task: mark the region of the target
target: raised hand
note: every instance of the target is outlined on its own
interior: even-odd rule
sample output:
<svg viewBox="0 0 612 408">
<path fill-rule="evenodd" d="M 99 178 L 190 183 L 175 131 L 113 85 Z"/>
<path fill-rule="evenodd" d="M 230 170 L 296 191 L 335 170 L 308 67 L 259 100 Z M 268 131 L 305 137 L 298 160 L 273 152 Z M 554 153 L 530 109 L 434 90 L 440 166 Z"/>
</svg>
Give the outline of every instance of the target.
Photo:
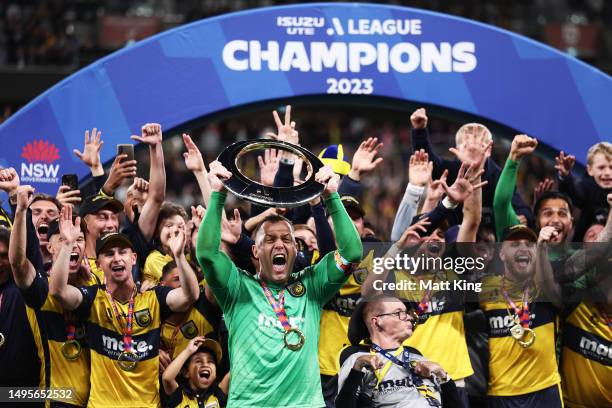
<svg viewBox="0 0 612 408">
<path fill-rule="evenodd" d="M 337 192 L 340 180 L 340 177 L 328 166 L 323 166 L 315 175 L 315 181 L 325 185 L 325 189 L 323 193 L 324 197 L 328 197 L 332 194 Z"/>
<path fill-rule="evenodd" d="M 212 191 L 220 192 L 225 190 L 225 186 L 224 186 L 222 181 L 226 180 L 232 177 L 232 173 L 225 168 L 220 162 L 216 160 L 209 164 L 210 170 L 208 174 L 208 178 Z"/>
<path fill-rule="evenodd" d="M 199 228 L 200 225 L 204 217 L 206 211 L 204 207 L 200 205 L 196 206 L 198 207 L 192 206 L 191 207 L 191 221 L 192 221 L 195 228 Z"/>
<path fill-rule="evenodd" d="M 410 118 L 411 123 L 413 128 L 416 129 L 421 129 L 426 128 L 428 122 L 428 118 L 426 114 L 426 110 L 424 108 L 420 108 L 415 111 L 412 114 Z"/>
<path fill-rule="evenodd" d="M 285 109 L 284 124 L 280 119 L 278 112 L 274 109 L 273 114 L 274 120 L 277 127 L 277 134 L 269 132 L 265 135 L 275 140 L 288 142 L 294 144 L 299 144 L 299 134 L 295 129 L 296 125 L 295 121 L 291 121 L 291 105 L 287 105 Z"/>
<path fill-rule="evenodd" d="M 174 257 L 177 258 L 184 254 L 184 250 L 186 241 L 185 233 L 184 229 L 180 229 L 168 239 L 168 244 Z"/>
<path fill-rule="evenodd" d="M 523 156 L 528 155 L 534 152 L 536 148 L 538 143 L 536 139 L 523 134 L 518 134 L 520 135 L 516 135 L 511 144 L 510 159 L 516 161 L 523 157 Z"/>
<path fill-rule="evenodd" d="M 190 341 L 186 348 L 190 353 L 191 354 L 195 353 L 203 342 L 204 342 L 205 338 L 206 337 L 201 336 L 197 336 Z"/>
<path fill-rule="evenodd" d="M 233 219 L 222 219 L 221 230 L 221 239 L 225 242 L 231 244 L 235 244 L 240 238 L 242 231 L 242 222 L 239 210 L 234 208 L 233 215 L 234 215 Z"/>
<path fill-rule="evenodd" d="M 262 184 L 266 186 L 273 186 L 275 176 L 279 168 L 279 152 L 274 149 L 266 149 L 264 152 L 264 157 L 258 156 L 257 158 L 260 170 L 260 179 Z"/>
<path fill-rule="evenodd" d="M 90 135 L 88 130 L 85 131 L 83 152 L 82 152 L 77 149 L 73 150 L 74 154 L 86 165 L 90 168 L 95 168 L 101 166 L 101 162 L 100 155 L 101 149 L 104 142 L 101 139 L 101 132 L 96 129 L 98 128 L 93 128 Z"/>
<path fill-rule="evenodd" d="M 73 212 L 71 204 L 66 206 L 63 206 L 60 212 L 59 222 L 59 226 L 60 236 L 65 243 L 69 244 L 73 244 L 79 239 L 81 232 L 80 224 L 81 222 L 81 218 L 77 216 L 73 222 L 72 215 Z"/>
<path fill-rule="evenodd" d="M 428 184 L 427 193 L 427 198 L 426 196 L 427 201 L 434 202 L 436 203 L 441 200 L 445 192 L 443 185 L 445 186 L 448 175 L 448 169 L 445 169 L 440 178 L 436 180 L 434 180 L 430 177 Z"/>
<path fill-rule="evenodd" d="M 535 187 L 533 197 L 533 203 L 535 206 L 535 204 L 544 192 L 552 190 L 552 189 L 554 185 L 554 181 L 549 178 L 547 178 L 543 181 L 539 182 L 537 186 Z"/>
<path fill-rule="evenodd" d="M 148 123 L 141 127 L 141 136 L 133 135 L 132 134 L 131 139 L 150 145 L 162 144 L 162 134 L 161 125 L 154 123 Z"/>
<path fill-rule="evenodd" d="M 183 134 L 182 136 L 187 152 L 183 153 L 185 164 L 187 169 L 195 173 L 200 172 L 205 172 L 206 170 L 204 162 L 203 157 L 197 146 L 188 134 Z"/>
<path fill-rule="evenodd" d="M 483 166 L 486 159 L 490 153 L 490 150 L 493 144 L 493 140 L 488 140 L 487 136 L 489 132 L 487 128 L 478 124 L 469 124 L 464 127 L 462 133 L 461 145 L 456 148 L 452 147 L 448 150 L 455 155 L 460 162 L 479 167 Z"/>
<path fill-rule="evenodd" d="M 409 172 L 408 170 L 409 183 L 416 186 L 423 186 L 427 185 L 428 181 L 430 180 L 433 168 L 433 162 L 428 162 L 428 155 L 423 148 L 422 150 L 415 151 L 413 155 L 410 157 L 409 164 Z"/>
<path fill-rule="evenodd" d="M 10 195 L 14 194 L 17 190 L 20 184 L 20 180 L 16 170 L 12 167 L 9 168 L 5 168 L 0 170 L 0 189 L 6 192 Z"/>
<path fill-rule="evenodd" d="M 56 194 L 56 198 L 63 206 L 67 206 L 71 207 L 80 203 L 82 200 L 80 196 L 80 190 L 70 190 L 70 187 L 66 185 L 61 185 L 58 189 Z"/>
<path fill-rule="evenodd" d="M 462 203 L 477 189 L 487 184 L 487 181 L 480 182 L 476 184 L 473 184 L 484 171 L 484 169 L 477 170 L 475 166 L 469 166 L 464 163 L 462 163 L 455 181 L 449 188 L 444 180 L 441 184 L 445 191 L 450 202 L 455 205 Z"/>
<path fill-rule="evenodd" d="M 374 170 L 379 163 L 383 161 L 382 157 L 375 158 L 381 148 L 383 147 L 383 143 L 378 143 L 378 139 L 371 137 L 361 143 L 359 147 L 353 156 L 349 177 L 355 180 L 360 180 L 361 174 Z"/>
<path fill-rule="evenodd" d="M 562 150 L 559 155 L 555 159 L 556 163 L 554 167 L 558 172 L 559 176 L 563 177 L 567 177 L 572 169 L 575 163 L 575 156 L 571 155 L 566 155 Z"/>
<path fill-rule="evenodd" d="M 117 188 L 122 184 L 125 179 L 135 177 L 136 175 L 136 160 L 123 160 L 129 157 L 125 154 L 117 155 L 111 167 L 108 178 L 104 185 L 103 190 L 111 195 L 112 195 Z"/>
<path fill-rule="evenodd" d="M 424 217 L 418 221 L 407 228 L 397 242 L 398 248 L 404 248 L 415 245 L 421 242 L 422 238 L 418 231 L 425 233 L 427 232 L 427 228 L 431 223 L 428 217 Z"/>
<path fill-rule="evenodd" d="M 17 200 L 17 204 L 16 211 L 24 211 L 28 208 L 31 203 L 35 190 L 32 186 L 28 185 L 22 185 L 17 188 L 16 192 Z"/>
</svg>

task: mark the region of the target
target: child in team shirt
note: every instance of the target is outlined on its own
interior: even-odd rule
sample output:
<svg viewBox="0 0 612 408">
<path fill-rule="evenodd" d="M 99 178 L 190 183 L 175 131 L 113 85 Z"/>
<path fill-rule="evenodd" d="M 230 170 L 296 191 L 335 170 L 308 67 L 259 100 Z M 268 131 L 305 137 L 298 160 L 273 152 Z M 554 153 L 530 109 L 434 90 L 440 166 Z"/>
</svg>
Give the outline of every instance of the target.
<svg viewBox="0 0 612 408">
<path fill-rule="evenodd" d="M 165 370 L 162 377 L 163 389 L 167 397 L 164 406 L 169 407 L 195 407 L 204 406 L 208 408 L 222 408 L 226 406 L 229 383 L 229 372 L 221 381 L 217 381 L 217 367 L 222 357 L 222 350 L 220 344 L 215 340 L 198 336 L 191 340 L 187 348 L 180 353 Z"/>
</svg>

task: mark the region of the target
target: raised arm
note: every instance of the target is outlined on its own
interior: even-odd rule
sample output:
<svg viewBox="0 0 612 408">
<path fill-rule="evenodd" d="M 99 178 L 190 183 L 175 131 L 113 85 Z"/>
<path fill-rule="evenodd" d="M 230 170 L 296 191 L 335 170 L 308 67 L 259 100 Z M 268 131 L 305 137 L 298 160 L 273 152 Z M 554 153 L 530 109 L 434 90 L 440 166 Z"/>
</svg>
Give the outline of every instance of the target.
<svg viewBox="0 0 612 408">
<path fill-rule="evenodd" d="M 336 240 L 338 247 L 338 252 L 343 263 L 356 263 L 361 260 L 363 248 L 360 237 L 352 221 L 343 205 L 337 192 L 339 181 L 339 176 L 332 171 L 330 167 L 325 166 L 315 175 L 315 179 L 326 186 L 323 194 L 326 206 L 331 216 L 335 232 Z M 343 273 L 337 268 L 332 268 L 329 272 L 329 280 L 332 282 L 340 282 L 346 279 Z"/>
<path fill-rule="evenodd" d="M 188 134 L 183 134 L 182 136 L 187 152 L 183 153 L 183 155 L 187 169 L 193 172 L 201 192 L 205 208 L 208 207 L 212 191 L 207 177 L 208 175 L 202 155 L 197 146 Z"/>
<path fill-rule="evenodd" d="M 179 386 L 176 380 L 176 378 L 180 373 L 183 366 L 190 356 L 195 353 L 200 345 L 205 339 L 203 336 L 199 336 L 192 339 L 187 346 L 167 367 L 163 373 L 162 378 L 162 383 L 165 394 L 169 396 L 177 390 Z"/>
<path fill-rule="evenodd" d="M 549 257 L 549 244 L 552 237 L 557 234 L 555 227 L 551 226 L 545 226 L 540 231 L 538 241 L 536 256 L 536 278 L 537 288 L 543 292 L 547 298 L 546 300 L 551 302 L 555 306 L 559 308 L 562 306 L 562 292 L 561 287 L 555 278 L 552 266 Z"/>
<path fill-rule="evenodd" d="M 13 225 L 10 236 L 9 251 L 9 259 L 15 283 L 21 289 L 26 289 L 30 287 L 35 277 L 36 273 L 35 269 L 31 262 L 27 259 L 26 252 L 26 243 L 27 239 L 26 222 L 28 208 L 34 192 L 34 188 L 28 185 L 18 186 L 16 195 L 17 203 Z"/>
<path fill-rule="evenodd" d="M 132 136 L 132 139 L 149 145 L 150 161 L 149 189 L 148 194 L 138 221 L 138 227 L 147 242 L 153 238 L 159 212 L 165 198 L 166 182 L 166 177 L 162 144 L 162 132 L 160 124 L 151 123 L 143 125 L 141 136 Z"/>
<path fill-rule="evenodd" d="M 516 135 L 512 143 L 510 154 L 504 166 L 495 190 L 493 204 L 496 234 L 499 240 L 504 228 L 514 225 L 519 224 L 519 220 L 512 206 L 512 197 L 514 192 L 520 160 L 523 156 L 533 153 L 537 145 L 537 140 L 526 135 Z"/>
<path fill-rule="evenodd" d="M 401 201 L 394 221 L 391 233 L 391 240 L 395 242 L 399 240 L 404 231 L 409 227 L 412 222 L 413 217 L 416 215 L 418 204 L 425 190 L 427 184 L 431 177 L 433 167 L 433 163 L 428 160 L 428 154 L 423 150 L 418 150 L 410 158 L 409 162 L 408 177 L 409 181 L 404 196 Z"/>
<path fill-rule="evenodd" d="M 365 298 L 375 296 L 383 293 L 383 291 L 374 289 L 375 281 L 387 282 L 391 269 L 384 267 L 385 260 L 394 258 L 406 248 L 420 243 L 423 240 L 419 234 L 423 234 L 427 232 L 427 227 L 430 223 L 426 216 L 414 224 L 410 225 L 402 234 L 400 238 L 388 249 L 384 256 L 380 266 L 383 270 L 376 270 L 372 267 L 369 271 L 365 281 L 361 286 L 361 296 Z"/>
<path fill-rule="evenodd" d="M 203 221 L 199 228 L 196 249 L 196 257 L 204 273 L 208 284 L 213 288 L 225 288 L 229 281 L 231 271 L 235 268 L 228 256 L 220 250 L 221 236 L 221 219 L 224 205 L 227 194 L 221 180 L 230 178 L 233 175 L 217 161 L 210 163 L 210 171 L 208 176 L 212 191 L 210 202 Z"/>
<path fill-rule="evenodd" d="M 174 312 L 182 312 L 188 309 L 191 305 L 197 301 L 200 293 L 196 275 L 186 259 L 185 252 L 186 235 L 184 230 L 179 230 L 176 235 L 172 236 L 168 241 L 171 250 L 178 269 L 179 279 L 181 286 L 169 292 L 166 299 L 169 308 Z"/>
<path fill-rule="evenodd" d="M 53 263 L 49 285 L 49 294 L 55 298 L 62 306 L 66 310 L 72 311 L 78 308 L 81 304 L 83 300 L 83 296 L 80 290 L 73 286 L 68 284 L 70 255 L 74 245 L 78 239 L 82 239 L 80 225 L 81 219 L 77 216 L 73 223 L 72 216 L 72 206 L 64 206 L 61 211 L 59 220 L 60 234 L 62 244 L 57 258 Z"/>
<path fill-rule="evenodd" d="M 484 164 L 486 160 L 485 152 L 493 145 L 492 141 L 483 149 L 476 149 L 480 153 L 475 153 L 474 160 L 469 170 L 472 173 L 469 178 L 470 183 L 475 187 L 473 193 L 465 199 L 463 207 L 463 219 L 458 233 L 457 242 L 476 242 L 476 237 L 482 216 L 482 189 L 480 188 L 487 184 L 487 181 L 481 182 L 481 176 L 484 171 Z M 469 144 L 466 149 L 470 149 Z"/>
</svg>

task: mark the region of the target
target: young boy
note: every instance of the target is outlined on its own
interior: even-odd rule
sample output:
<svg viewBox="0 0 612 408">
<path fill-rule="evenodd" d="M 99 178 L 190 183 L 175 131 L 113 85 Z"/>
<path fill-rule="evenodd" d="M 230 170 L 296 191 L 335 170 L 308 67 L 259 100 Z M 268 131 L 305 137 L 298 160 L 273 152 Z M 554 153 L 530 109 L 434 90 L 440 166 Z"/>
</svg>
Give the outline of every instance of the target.
<svg viewBox="0 0 612 408">
<path fill-rule="evenodd" d="M 167 396 L 164 406 L 171 407 L 189 407 L 222 408 L 226 406 L 229 383 L 229 373 L 218 383 L 217 378 L 217 367 L 222 357 L 222 350 L 220 344 L 215 340 L 199 336 L 191 340 L 187 348 L 180 353 L 165 370 L 162 377 L 164 391 Z M 181 378 L 182 386 L 176 381 L 179 374 Z"/>
<path fill-rule="evenodd" d="M 612 192 L 612 142 L 599 142 L 591 147 L 587 154 L 587 176 L 578 181 L 571 172 L 576 158 L 572 155 L 566 155 L 562 151 L 556 159 L 556 168 L 560 180 L 559 191 L 568 195 L 574 203 L 582 212 L 574 233 L 575 241 L 581 239 L 591 224 L 598 222 L 604 222 L 609 208 L 606 198 L 608 193 Z M 598 214 L 604 214 L 602 219 L 598 219 Z"/>
</svg>

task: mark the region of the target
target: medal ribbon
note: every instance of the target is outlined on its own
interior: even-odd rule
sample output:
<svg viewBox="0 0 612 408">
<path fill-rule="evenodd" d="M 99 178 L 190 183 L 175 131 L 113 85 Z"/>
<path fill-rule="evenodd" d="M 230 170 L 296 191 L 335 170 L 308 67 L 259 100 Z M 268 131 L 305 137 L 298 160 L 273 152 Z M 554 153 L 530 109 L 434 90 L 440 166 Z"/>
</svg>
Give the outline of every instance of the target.
<svg viewBox="0 0 612 408">
<path fill-rule="evenodd" d="M 72 314 L 70 313 L 65 312 L 64 315 L 65 326 L 66 334 L 67 341 L 71 341 L 75 339 L 76 326 Z"/>
<path fill-rule="evenodd" d="M 264 281 L 260 277 L 259 282 L 263 289 L 265 295 L 268 301 L 272 307 L 278 319 L 283 327 L 285 331 L 290 331 L 291 327 L 288 321 L 288 318 L 284 306 L 285 299 L 284 294 L 285 288 L 282 289 L 279 294 L 279 301 L 277 302 L 274 298 L 273 294 Z"/>
<path fill-rule="evenodd" d="M 130 296 L 128 308 L 128 313 L 126 321 L 126 326 L 123 335 L 124 349 L 127 353 L 132 352 L 131 345 L 132 347 L 132 333 L 134 309 L 135 297 L 137 290 L 136 287 Z M 116 318 L 121 328 L 123 326 L 120 313 L 112 294 L 107 288 L 105 292 L 109 295 L 111 303 L 113 307 Z"/>
<path fill-rule="evenodd" d="M 522 306 L 520 309 L 513 300 L 509 297 L 508 293 L 505 289 L 504 280 L 502 280 L 502 286 L 501 290 L 504 297 L 506 301 L 514 311 L 515 315 L 519 317 L 521 326 L 524 328 L 529 328 L 530 322 L 529 305 L 528 301 L 529 295 L 529 288 L 530 287 L 526 286 L 523 293 Z"/>
<path fill-rule="evenodd" d="M 396 364 L 406 369 L 410 369 L 410 352 L 406 349 L 400 345 L 400 349 L 396 353 L 396 355 L 394 355 L 387 351 L 383 349 L 378 345 L 372 342 L 371 346 L 372 350 L 382 355 L 386 358 L 391 362 Z M 401 351 L 402 357 L 402 361 L 396 357 Z"/>
</svg>

